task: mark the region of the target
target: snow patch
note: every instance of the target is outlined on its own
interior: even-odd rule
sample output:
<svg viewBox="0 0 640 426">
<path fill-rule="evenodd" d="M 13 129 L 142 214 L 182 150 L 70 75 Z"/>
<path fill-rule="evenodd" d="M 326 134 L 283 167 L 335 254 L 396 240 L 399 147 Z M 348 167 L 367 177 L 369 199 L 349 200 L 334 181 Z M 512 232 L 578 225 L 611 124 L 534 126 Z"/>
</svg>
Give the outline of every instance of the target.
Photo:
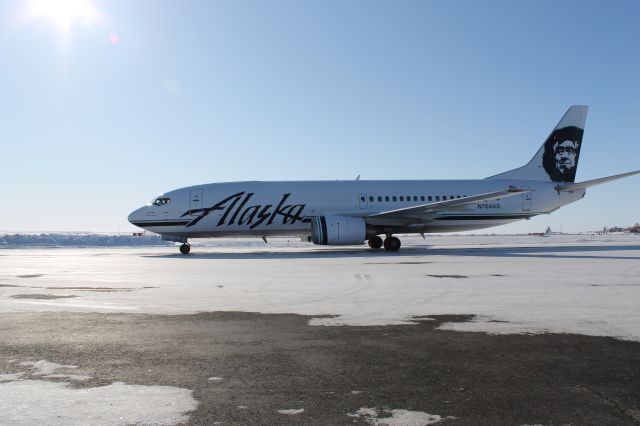
<svg viewBox="0 0 640 426">
<path fill-rule="evenodd" d="M 208 381 L 221 381 L 225 379 L 222 377 L 210 377 L 209 376 Z"/>
<path fill-rule="evenodd" d="M 305 411 L 303 410 L 305 409 L 281 409 L 276 411 L 278 411 L 278 413 L 288 415 L 295 415 L 300 414 Z"/>
<path fill-rule="evenodd" d="M 375 408 L 360 408 L 354 413 L 348 413 L 347 416 L 352 417 L 376 417 L 378 416 L 377 409 Z"/>
<path fill-rule="evenodd" d="M 24 425 L 45 424 L 55 426 L 64 425 L 111 424 L 157 424 L 170 425 L 187 422 L 189 418 L 187 413 L 196 409 L 198 403 L 192 396 L 192 390 L 168 386 L 154 386 L 130 385 L 120 382 L 96 388 L 74 389 L 69 387 L 69 383 L 37 380 L 20 380 L 0 384 L 0 392 L 3 396 L 0 402 L 0 424 Z"/>
<path fill-rule="evenodd" d="M 422 412 L 399 409 L 390 410 L 391 417 L 378 419 L 374 419 L 373 423 L 374 425 L 397 426 L 420 426 L 433 424 L 442 421 L 443 417 Z"/>
<path fill-rule="evenodd" d="M 425 426 L 437 423 L 445 419 L 452 419 L 455 417 L 444 417 L 423 412 L 417 411 L 411 411 L 402 409 L 382 410 L 375 408 L 360 408 L 354 413 L 348 413 L 347 416 L 361 418 L 370 425 L 379 426 Z M 389 417 L 379 418 L 379 411 L 386 413 L 385 415 L 392 415 Z"/>
</svg>

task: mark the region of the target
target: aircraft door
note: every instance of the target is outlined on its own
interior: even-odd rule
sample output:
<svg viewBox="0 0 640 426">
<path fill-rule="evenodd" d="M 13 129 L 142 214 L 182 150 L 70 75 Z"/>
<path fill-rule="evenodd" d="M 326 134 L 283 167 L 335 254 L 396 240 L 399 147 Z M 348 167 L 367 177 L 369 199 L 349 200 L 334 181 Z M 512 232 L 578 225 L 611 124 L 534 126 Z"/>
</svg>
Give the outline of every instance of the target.
<svg viewBox="0 0 640 426">
<path fill-rule="evenodd" d="M 523 202 L 522 207 L 522 211 L 527 211 L 527 212 L 531 210 L 532 202 L 532 192 L 528 192 L 523 194 L 522 195 L 522 200 Z M 530 188 L 526 187 L 522 188 L 527 190 Z"/>
<path fill-rule="evenodd" d="M 190 195 L 190 210 L 199 209 L 203 208 L 202 207 L 202 188 L 198 188 L 200 189 L 195 189 L 191 190 Z"/>
<path fill-rule="evenodd" d="M 365 209 L 368 207 L 367 198 L 366 194 L 359 194 L 359 206 L 361 209 Z"/>
</svg>

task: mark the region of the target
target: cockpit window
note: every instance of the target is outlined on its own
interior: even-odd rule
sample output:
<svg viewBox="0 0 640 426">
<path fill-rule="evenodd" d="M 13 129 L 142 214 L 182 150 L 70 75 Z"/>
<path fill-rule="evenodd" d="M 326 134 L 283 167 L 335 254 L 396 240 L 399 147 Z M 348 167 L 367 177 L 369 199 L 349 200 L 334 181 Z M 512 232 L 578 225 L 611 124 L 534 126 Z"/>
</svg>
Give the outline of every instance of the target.
<svg viewBox="0 0 640 426">
<path fill-rule="evenodd" d="M 160 206 L 168 204 L 170 202 L 170 198 L 165 197 L 161 197 L 154 200 L 153 199 L 152 205 L 156 206 Z"/>
</svg>

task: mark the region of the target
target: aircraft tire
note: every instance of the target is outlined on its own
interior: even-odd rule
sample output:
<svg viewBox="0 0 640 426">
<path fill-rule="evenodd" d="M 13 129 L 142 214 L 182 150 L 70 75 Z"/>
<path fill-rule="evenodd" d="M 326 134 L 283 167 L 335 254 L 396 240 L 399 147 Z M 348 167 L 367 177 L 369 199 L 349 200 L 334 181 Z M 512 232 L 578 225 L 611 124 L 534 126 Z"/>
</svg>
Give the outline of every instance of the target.
<svg viewBox="0 0 640 426">
<path fill-rule="evenodd" d="M 401 244 L 400 240 L 396 237 L 391 236 L 384 239 L 384 246 L 385 250 L 390 251 L 397 251 L 401 248 Z"/>
<path fill-rule="evenodd" d="M 382 247 L 383 246 L 383 242 L 382 238 L 378 236 L 374 236 L 368 240 L 368 244 L 370 248 L 374 249 L 378 249 Z"/>
<path fill-rule="evenodd" d="M 190 245 L 186 243 L 185 243 L 180 246 L 180 252 L 185 255 L 189 254 L 190 250 Z"/>
</svg>

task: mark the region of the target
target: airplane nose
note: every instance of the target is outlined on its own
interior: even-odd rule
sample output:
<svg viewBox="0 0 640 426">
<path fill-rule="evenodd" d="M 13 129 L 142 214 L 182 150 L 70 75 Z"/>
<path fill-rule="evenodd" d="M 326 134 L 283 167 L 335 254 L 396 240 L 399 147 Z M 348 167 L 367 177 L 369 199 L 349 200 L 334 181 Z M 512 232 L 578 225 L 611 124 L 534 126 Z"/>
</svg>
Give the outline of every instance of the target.
<svg viewBox="0 0 640 426">
<path fill-rule="evenodd" d="M 128 221 L 133 224 L 135 225 L 135 222 L 139 222 L 143 217 L 143 214 L 146 208 L 147 207 L 141 207 L 130 213 L 128 217 Z"/>
</svg>

